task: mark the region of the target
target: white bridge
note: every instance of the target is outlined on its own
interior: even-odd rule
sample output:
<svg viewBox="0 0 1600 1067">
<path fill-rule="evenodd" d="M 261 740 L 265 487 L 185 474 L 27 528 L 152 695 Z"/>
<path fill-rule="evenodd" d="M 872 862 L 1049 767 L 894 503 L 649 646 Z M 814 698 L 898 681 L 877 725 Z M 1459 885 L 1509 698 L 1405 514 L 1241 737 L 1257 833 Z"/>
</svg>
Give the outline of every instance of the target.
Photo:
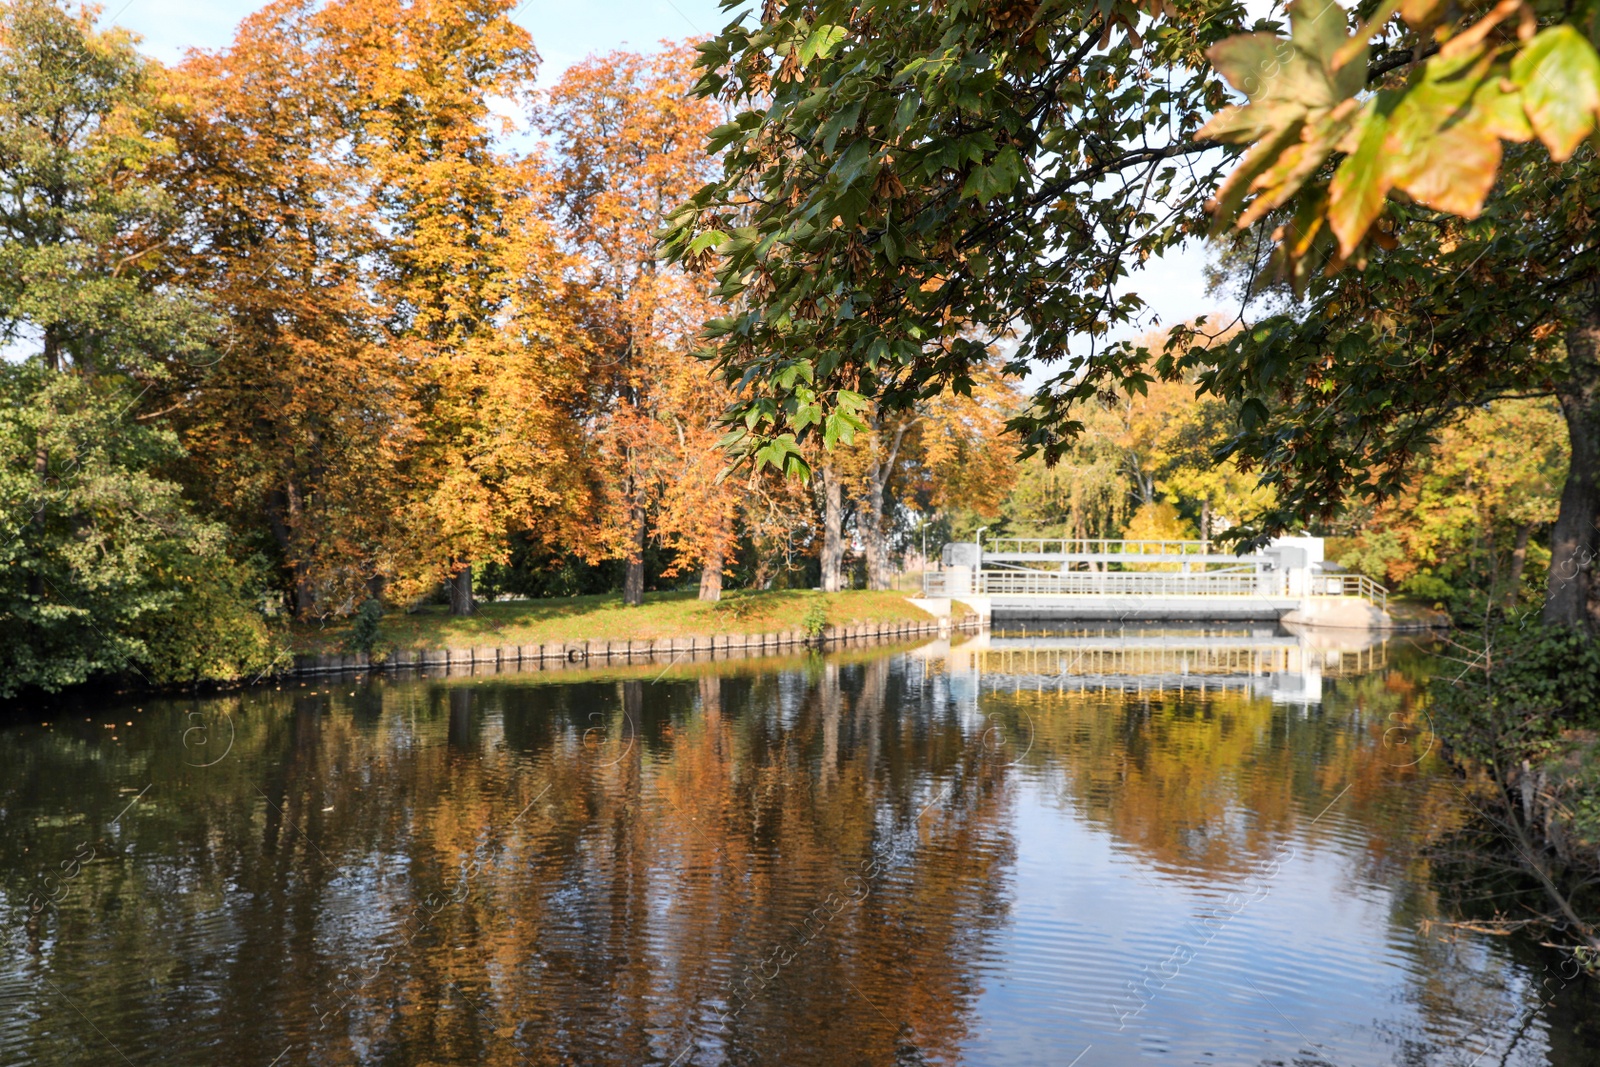
<svg viewBox="0 0 1600 1067">
<path fill-rule="evenodd" d="M 1238 555 L 1204 540 L 1096 540 L 1005 538 L 944 546 L 941 570 L 924 574 L 924 597 L 962 601 L 984 617 L 1143 620 L 1277 620 L 1369 628 L 1388 626 L 1387 590 L 1364 576 L 1331 572 L 1326 566 L 1320 537 L 1281 537 L 1257 553 Z"/>
</svg>

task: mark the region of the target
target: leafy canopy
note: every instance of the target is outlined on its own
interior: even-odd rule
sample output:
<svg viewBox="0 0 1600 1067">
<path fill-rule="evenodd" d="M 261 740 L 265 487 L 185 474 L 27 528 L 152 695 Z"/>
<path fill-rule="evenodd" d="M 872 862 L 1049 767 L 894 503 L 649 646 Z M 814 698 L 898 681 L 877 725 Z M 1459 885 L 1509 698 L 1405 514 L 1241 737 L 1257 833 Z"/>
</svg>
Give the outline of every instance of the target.
<svg viewBox="0 0 1600 1067">
<path fill-rule="evenodd" d="M 1204 229 L 1202 205 L 1228 155 L 1192 140 L 1207 116 L 1226 104 L 1229 90 L 1203 57 L 1206 49 L 1243 24 L 1243 7 L 1228 0 L 1183 0 L 1153 22 L 1128 3 L 877 0 L 871 2 L 766 3 L 757 22 L 736 21 L 702 46 L 700 92 L 720 97 L 733 114 L 709 141 L 723 156 L 724 174 L 691 197 L 662 232 L 667 254 L 687 263 L 715 260 L 721 293 L 740 307 L 709 325 L 719 371 L 739 390 L 736 438 L 760 464 L 804 474 L 803 440 L 815 434 L 829 447 L 859 430 L 869 398 L 894 409 L 947 389 L 966 394 L 992 343 L 1015 338 L 1009 369 L 1019 374 L 1035 362 L 1069 361 L 1033 414 L 1018 421 L 1028 446 L 1058 455 L 1076 427 L 1064 409 L 1109 385 L 1136 391 L 1151 379 L 1128 353 L 1103 347 L 1106 334 L 1134 318 L 1144 303 L 1120 284 L 1133 265 Z"/>
</svg>

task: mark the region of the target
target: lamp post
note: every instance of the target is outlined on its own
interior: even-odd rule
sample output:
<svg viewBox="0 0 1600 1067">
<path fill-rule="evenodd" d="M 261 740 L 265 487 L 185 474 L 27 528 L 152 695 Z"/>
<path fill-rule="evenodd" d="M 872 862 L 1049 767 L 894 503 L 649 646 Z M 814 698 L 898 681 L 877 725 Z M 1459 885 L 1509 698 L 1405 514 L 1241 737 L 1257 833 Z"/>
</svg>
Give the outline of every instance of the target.
<svg viewBox="0 0 1600 1067">
<path fill-rule="evenodd" d="M 980 584 L 982 572 L 982 560 L 983 556 L 982 547 L 982 533 L 989 527 L 983 526 L 978 528 L 976 535 L 977 556 L 975 572 L 973 576 L 974 588 L 976 590 L 980 588 Z"/>
</svg>

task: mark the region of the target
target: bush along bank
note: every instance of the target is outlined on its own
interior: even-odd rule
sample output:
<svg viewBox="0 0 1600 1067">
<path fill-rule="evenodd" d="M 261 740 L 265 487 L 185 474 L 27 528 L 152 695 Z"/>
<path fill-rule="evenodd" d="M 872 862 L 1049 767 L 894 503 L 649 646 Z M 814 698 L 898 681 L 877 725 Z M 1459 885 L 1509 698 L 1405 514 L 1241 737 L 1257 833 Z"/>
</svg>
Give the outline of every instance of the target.
<svg viewBox="0 0 1600 1067">
<path fill-rule="evenodd" d="M 1509 911 L 1532 900 L 1527 894 L 1490 921 L 1503 928 L 1532 928 L 1569 949 L 1589 973 L 1600 975 L 1600 852 L 1600 642 L 1584 631 L 1526 623 L 1502 625 L 1472 641 L 1451 641 L 1460 663 L 1429 683 L 1434 726 L 1447 755 L 1465 775 L 1478 816 L 1474 851 L 1510 873 L 1541 902 L 1527 911 Z"/>
</svg>

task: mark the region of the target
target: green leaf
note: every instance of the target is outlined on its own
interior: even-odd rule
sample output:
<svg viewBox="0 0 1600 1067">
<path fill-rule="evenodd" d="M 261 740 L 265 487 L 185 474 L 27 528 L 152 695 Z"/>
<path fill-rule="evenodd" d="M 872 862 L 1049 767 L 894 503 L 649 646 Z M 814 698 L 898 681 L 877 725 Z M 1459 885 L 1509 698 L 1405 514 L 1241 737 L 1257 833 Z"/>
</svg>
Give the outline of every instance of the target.
<svg viewBox="0 0 1600 1067">
<path fill-rule="evenodd" d="M 741 136 L 744 132 L 739 123 L 735 122 L 722 125 L 714 129 L 708 137 L 705 150 L 709 154 L 714 154 L 721 151 Z"/>
<path fill-rule="evenodd" d="M 1481 113 L 1480 123 L 1485 130 L 1504 140 L 1524 143 L 1533 137 L 1533 132 L 1527 118 L 1520 89 L 1513 83 L 1499 76 L 1491 75 L 1483 80 L 1473 96 L 1472 108 Z"/>
<path fill-rule="evenodd" d="M 1571 25 L 1563 24 L 1544 29 L 1522 48 L 1511 64 L 1511 79 L 1522 88 L 1523 104 L 1531 126 L 1557 162 L 1567 160 L 1593 128 L 1600 108 L 1600 58 L 1591 44 Z"/>
<path fill-rule="evenodd" d="M 864 173 L 870 160 L 872 147 L 868 140 L 860 140 L 851 144 L 839 158 L 832 168 L 832 175 L 836 177 L 841 188 L 847 188 L 858 180 Z"/>
<path fill-rule="evenodd" d="M 1304 110 L 1332 107 L 1336 102 L 1329 78 L 1320 66 L 1288 40 L 1269 34 L 1245 34 L 1230 37 L 1213 46 L 1207 53 L 1216 69 L 1235 87 L 1253 101 L 1279 101 L 1297 104 Z"/>
<path fill-rule="evenodd" d="M 857 99 L 829 118 L 822 128 L 823 148 L 825 153 L 832 154 L 840 136 L 845 130 L 853 129 L 859 120 L 863 101 Z"/>
<path fill-rule="evenodd" d="M 689 254 L 699 254 L 709 249 L 719 247 L 729 239 L 725 232 L 712 230 L 702 233 L 689 242 L 688 249 Z"/>
<path fill-rule="evenodd" d="M 1233 143 L 1249 143 L 1283 128 L 1305 116 L 1305 108 L 1298 103 L 1279 101 L 1239 106 L 1231 105 L 1218 112 L 1196 133 L 1196 139 L 1207 139 Z"/>
<path fill-rule="evenodd" d="M 908 128 L 918 112 L 921 101 L 920 93 L 912 92 L 907 92 L 901 98 L 897 106 L 894 121 L 897 132 L 903 132 Z"/>
<path fill-rule="evenodd" d="M 997 197 L 1010 193 L 1020 179 L 1022 172 L 1021 157 L 1014 147 L 1008 145 L 999 152 L 989 164 L 974 168 L 962 190 L 962 196 L 972 196 L 985 204 Z"/>
<path fill-rule="evenodd" d="M 817 58 L 826 58 L 849 33 L 846 27 L 835 25 L 822 24 L 815 27 L 801 48 L 799 58 L 801 63 L 808 63 Z"/>
</svg>

